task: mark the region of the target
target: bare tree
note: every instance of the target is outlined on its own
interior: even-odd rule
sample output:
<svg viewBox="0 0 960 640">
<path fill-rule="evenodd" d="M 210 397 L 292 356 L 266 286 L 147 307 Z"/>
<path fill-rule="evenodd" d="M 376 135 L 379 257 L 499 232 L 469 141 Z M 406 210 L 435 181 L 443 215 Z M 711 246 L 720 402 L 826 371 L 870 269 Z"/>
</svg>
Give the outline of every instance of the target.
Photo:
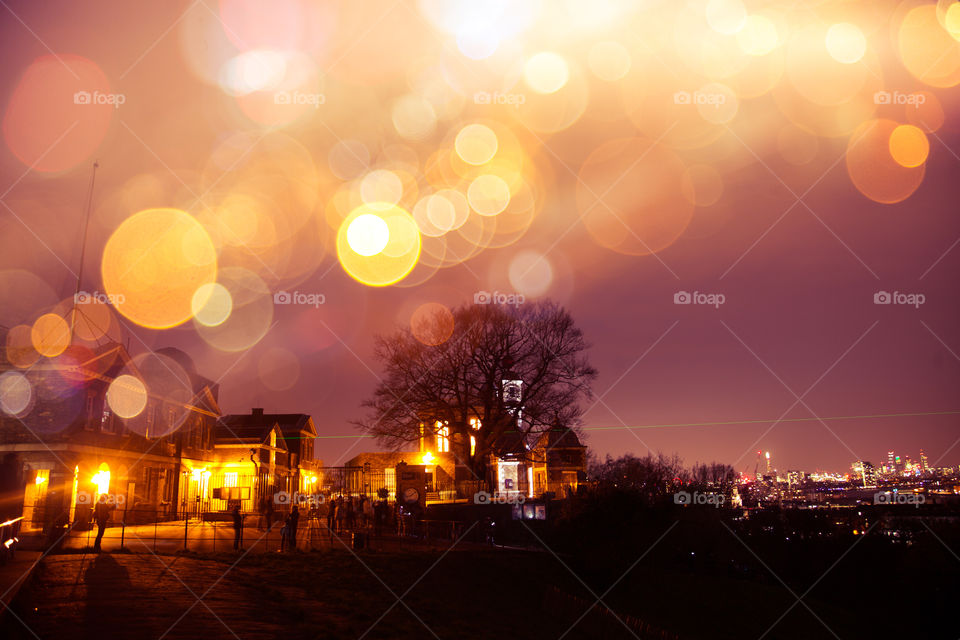
<svg viewBox="0 0 960 640">
<path fill-rule="evenodd" d="M 638 457 L 631 454 L 625 454 L 615 459 L 608 455 L 604 461 L 594 458 L 589 470 L 591 477 L 595 480 L 598 487 L 603 489 L 616 488 L 638 491 L 651 503 L 674 490 L 688 480 L 690 474 L 683 468 L 682 461 L 677 454 L 669 456 L 659 452 L 655 455 L 649 452 L 645 457 Z"/>
<path fill-rule="evenodd" d="M 505 434 L 517 433 L 529 441 L 552 426 L 578 427 L 582 411 L 579 402 L 590 393 L 590 386 L 596 374 L 584 355 L 588 345 L 566 310 L 550 300 L 518 306 L 466 304 L 452 311 L 452 328 L 449 315 L 444 309 L 414 328 L 403 328 L 376 338 L 375 353 L 385 372 L 372 397 L 362 404 L 370 413 L 357 425 L 389 448 L 397 449 L 446 427 L 452 443 L 468 443 L 471 435 L 476 439 L 475 454 L 471 457 L 460 449 L 461 463 L 471 466 L 478 477 L 483 477 L 489 452 Z M 503 380 L 522 380 L 517 397 L 503 391 Z"/>
</svg>

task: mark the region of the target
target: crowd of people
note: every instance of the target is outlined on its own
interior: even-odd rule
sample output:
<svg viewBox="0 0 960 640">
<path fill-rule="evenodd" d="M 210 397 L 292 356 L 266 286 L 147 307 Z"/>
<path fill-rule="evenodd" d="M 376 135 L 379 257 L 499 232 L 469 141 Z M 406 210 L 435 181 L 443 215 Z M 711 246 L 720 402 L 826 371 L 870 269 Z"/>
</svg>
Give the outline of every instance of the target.
<svg viewBox="0 0 960 640">
<path fill-rule="evenodd" d="M 380 536 L 384 534 L 416 535 L 417 524 L 422 518 L 422 511 L 416 503 L 406 507 L 389 503 L 385 497 L 339 495 L 330 497 L 320 503 L 293 507 L 287 515 L 277 511 L 273 500 L 265 497 L 258 504 L 258 530 L 269 533 L 281 520 L 281 550 L 295 550 L 297 546 L 297 535 L 301 515 L 309 521 L 316 519 L 318 528 L 325 523 L 327 532 L 331 535 L 338 535 L 359 533 Z M 235 535 L 234 548 L 238 550 L 242 547 L 244 517 L 238 504 L 231 511 Z"/>
</svg>

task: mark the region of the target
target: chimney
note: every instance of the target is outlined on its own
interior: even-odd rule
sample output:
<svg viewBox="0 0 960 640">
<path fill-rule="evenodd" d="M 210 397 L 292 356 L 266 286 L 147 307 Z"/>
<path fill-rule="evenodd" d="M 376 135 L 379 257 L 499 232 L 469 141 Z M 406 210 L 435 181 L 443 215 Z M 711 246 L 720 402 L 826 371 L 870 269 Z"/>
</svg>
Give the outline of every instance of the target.
<svg viewBox="0 0 960 640">
<path fill-rule="evenodd" d="M 264 412 L 263 408 L 252 408 L 252 416 L 258 418 L 262 418 L 263 416 L 263 412 Z"/>
</svg>

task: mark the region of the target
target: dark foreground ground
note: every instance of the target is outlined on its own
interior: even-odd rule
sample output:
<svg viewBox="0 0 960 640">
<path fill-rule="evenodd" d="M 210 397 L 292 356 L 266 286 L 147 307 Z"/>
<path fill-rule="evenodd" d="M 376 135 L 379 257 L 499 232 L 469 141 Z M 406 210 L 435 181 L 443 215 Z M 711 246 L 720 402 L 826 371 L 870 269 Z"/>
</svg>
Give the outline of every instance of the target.
<svg viewBox="0 0 960 640">
<path fill-rule="evenodd" d="M 0 624 L 0 638 L 29 638 L 241 638 L 551 638 L 760 638 L 800 638 L 863 637 L 857 617 L 835 602 L 806 598 L 801 605 L 782 587 L 728 579 L 698 577 L 689 573 L 656 571 L 640 563 L 610 590 L 591 585 L 594 595 L 553 554 L 498 549 L 363 551 L 357 554 L 343 549 L 307 553 L 154 555 L 149 553 L 72 553 L 45 557 Z M 630 632 L 601 605 L 577 622 L 600 595 L 631 627 Z"/>
</svg>

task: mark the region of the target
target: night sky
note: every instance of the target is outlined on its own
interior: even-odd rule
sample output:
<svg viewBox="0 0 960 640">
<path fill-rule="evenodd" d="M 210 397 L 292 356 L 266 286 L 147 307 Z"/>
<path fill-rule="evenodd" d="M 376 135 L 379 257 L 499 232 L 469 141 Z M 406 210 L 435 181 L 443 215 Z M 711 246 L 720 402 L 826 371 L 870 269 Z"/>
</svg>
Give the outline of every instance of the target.
<svg viewBox="0 0 960 640">
<path fill-rule="evenodd" d="M 551 297 L 566 306 L 592 345 L 589 357 L 599 373 L 584 421 L 585 442 L 598 454 L 676 452 L 687 462 L 719 460 L 752 473 L 758 450 L 770 451 L 776 468 L 846 470 L 858 457 L 879 464 L 891 450 L 941 466 L 960 464 L 960 318 L 956 282 L 960 260 L 958 207 L 960 42 L 946 47 L 935 78 L 920 78 L 900 25 L 930 17 L 888 1 L 870 3 L 869 11 L 829 2 L 814 10 L 772 6 L 779 37 L 762 74 L 741 66 L 721 46 L 745 42 L 735 9 L 705 2 L 676 3 L 611 3 L 588 13 L 577 2 L 516 3 L 487 26 L 475 16 L 444 16 L 435 2 L 318 3 L 285 1 L 260 14 L 242 2 L 7 2 L 0 9 L 4 63 L 0 83 L 4 143 L 0 145 L 0 325 L 29 324 L 73 294 L 80 262 L 85 204 L 93 160 L 99 161 L 81 290 L 105 292 L 102 265 L 106 242 L 125 219 L 146 208 L 173 207 L 187 211 L 211 231 L 221 275 L 242 267 L 272 292 L 323 294 L 323 305 L 275 304 L 270 312 L 251 310 L 232 335 L 198 329 L 194 320 L 155 330 L 115 312 L 116 328 L 135 353 L 175 345 L 192 355 L 201 374 L 219 383 L 222 410 L 312 413 L 321 437 L 317 453 L 330 466 L 376 446 L 350 426 L 381 373 L 372 355 L 373 336 L 407 324 L 422 303 L 472 304 L 477 291 Z M 390 287 L 369 287 L 346 273 L 335 247 L 338 226 L 367 190 L 387 194 L 393 181 L 363 181 L 372 170 L 393 171 L 405 184 L 398 206 L 408 211 L 441 183 L 465 193 L 474 174 L 439 155 L 472 122 L 498 134 L 503 165 L 490 166 L 531 186 L 525 214 L 517 190 L 492 235 L 469 196 L 479 231 L 449 242 Z M 886 155 L 858 168 L 847 149 L 872 121 L 925 132 L 930 154 L 918 168 L 891 167 Z M 810 34 L 839 22 L 859 25 L 867 44 L 857 61 L 840 64 L 801 54 Z M 731 96 L 717 112 L 660 98 L 720 82 Z M 122 104 L 81 105 L 63 101 L 84 83 L 124 96 Z M 875 103 L 875 90 L 926 96 L 924 109 Z M 721 49 L 691 61 L 685 46 L 710 28 Z M 674 304 L 677 292 L 722 294 L 723 304 Z M 269 99 L 279 88 L 322 98 L 290 107 Z M 923 295 L 921 305 L 874 303 L 880 291 Z M 259 166 L 270 169 L 252 202 L 236 204 Z M 627 139 L 627 150 L 602 171 L 605 142 Z M 476 93 L 523 96 L 522 105 L 485 105 Z M 231 206 L 235 221 L 241 237 L 228 238 L 216 224 Z M 567 63 L 559 81 L 551 57 L 540 67 L 530 61 L 546 50 Z M 627 229 L 590 203 L 599 195 Z M 423 107 L 404 121 L 400 99 Z M 444 184 L 451 170 L 465 182 Z M 918 187 L 902 186 L 922 173 Z"/>
</svg>

